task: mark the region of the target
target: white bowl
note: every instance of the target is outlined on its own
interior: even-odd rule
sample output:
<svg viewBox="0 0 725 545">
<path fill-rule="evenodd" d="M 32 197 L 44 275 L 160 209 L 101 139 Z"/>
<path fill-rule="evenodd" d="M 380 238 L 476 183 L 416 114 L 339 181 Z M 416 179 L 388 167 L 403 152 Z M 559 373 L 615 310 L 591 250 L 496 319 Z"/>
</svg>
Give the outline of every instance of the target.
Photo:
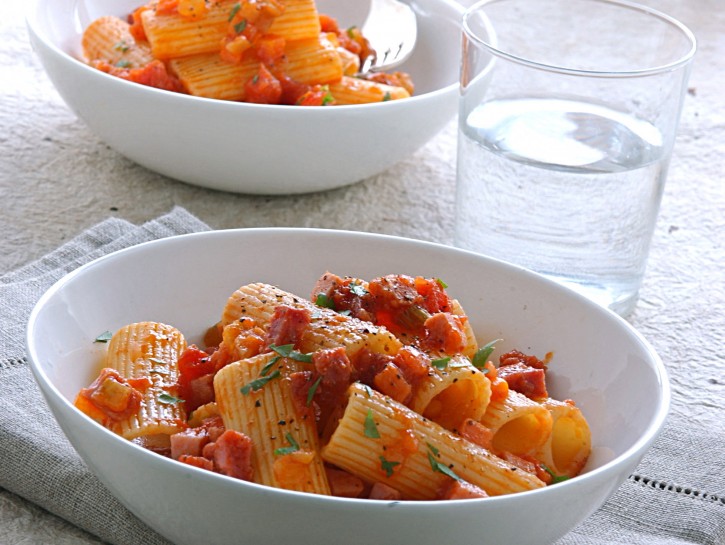
<svg viewBox="0 0 725 545">
<path fill-rule="evenodd" d="M 559 538 L 599 507 L 633 470 L 663 425 L 669 405 L 669 387 L 662 363 L 649 344 L 624 320 L 573 292 L 531 272 L 475 254 L 435 244 L 380 235 L 324 230 L 279 228 L 220 231 L 174 237 L 138 246 L 106 256 L 69 274 L 46 293 L 32 312 L 26 338 L 33 372 L 59 424 L 91 469 L 128 508 L 153 528 L 178 544 L 291 543 L 369 545 L 374 543 L 404 545 L 455 543 L 541 545 Z M 583 475 L 545 489 L 484 499 L 442 502 L 392 502 L 332 498 L 279 490 L 218 475 L 153 454 L 111 433 L 74 408 L 71 400 L 97 375 L 101 349 L 91 341 L 100 333 L 139 320 L 155 320 L 173 324 L 197 343 L 208 326 L 218 320 L 227 297 L 245 282 L 264 281 L 301 295 L 309 294 L 316 279 L 326 271 L 369 279 L 392 272 L 443 278 L 449 286 L 448 291 L 461 302 L 480 338 L 504 338 L 498 350 L 516 348 L 540 355 L 553 350 L 554 360 L 549 369 L 548 384 L 552 397 L 575 399 L 591 425 L 594 451 Z"/>
<path fill-rule="evenodd" d="M 350 184 L 383 171 L 421 147 L 452 119 L 457 109 L 461 8 L 451 0 L 410 0 L 419 24 L 419 38 L 414 55 L 399 69 L 411 73 L 417 89 L 414 98 L 365 105 L 312 108 L 247 104 L 194 97 L 130 83 L 91 68 L 79 60 L 81 33 L 92 20 L 103 15 L 125 16 L 140 4 L 138 0 L 32 0 L 27 19 L 31 42 L 56 89 L 71 109 L 107 144 L 130 159 L 167 176 L 193 184 L 226 191 L 255 194 L 289 194 L 325 190 Z M 319 0 L 320 12 L 336 16 L 343 25 L 362 24 L 368 3 L 360 0 Z"/>
</svg>

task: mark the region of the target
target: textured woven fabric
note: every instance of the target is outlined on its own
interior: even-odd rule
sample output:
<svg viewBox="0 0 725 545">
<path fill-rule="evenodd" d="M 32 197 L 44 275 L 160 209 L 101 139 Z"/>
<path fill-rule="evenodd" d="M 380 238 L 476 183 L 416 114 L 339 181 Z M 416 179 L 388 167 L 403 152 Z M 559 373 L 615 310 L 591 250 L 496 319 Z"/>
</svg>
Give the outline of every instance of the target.
<svg viewBox="0 0 725 545">
<path fill-rule="evenodd" d="M 66 273 L 93 259 L 119 249 L 157 238 L 207 229 L 205 225 L 182 209 L 177 208 L 167 215 L 138 227 L 122 220 L 110 219 L 89 230 L 39 261 L 0 278 L 0 383 L 4 387 L 0 400 L 0 486 L 33 502 L 108 542 L 120 545 L 158 545 L 168 543 L 123 508 L 89 471 L 58 428 L 33 380 L 24 352 L 25 327 L 30 310 L 43 292 Z M 664 431 L 638 468 L 603 507 L 555 545 L 725 545 L 725 441 L 685 429 L 679 420 L 672 422 Z"/>
<path fill-rule="evenodd" d="M 24 354 L 25 328 L 30 311 L 43 292 L 64 275 L 85 263 L 110 252 L 144 242 L 173 235 L 205 230 L 207 226 L 179 207 L 170 213 L 138 227 L 119 219 L 110 219 L 89 230 L 39 261 L 0 278 L 0 382 L 3 392 L 0 398 L 0 486 L 33 502 L 106 541 L 121 545 L 160 545 L 168 543 L 128 512 L 89 471 L 55 422 L 36 385 Z"/>
</svg>

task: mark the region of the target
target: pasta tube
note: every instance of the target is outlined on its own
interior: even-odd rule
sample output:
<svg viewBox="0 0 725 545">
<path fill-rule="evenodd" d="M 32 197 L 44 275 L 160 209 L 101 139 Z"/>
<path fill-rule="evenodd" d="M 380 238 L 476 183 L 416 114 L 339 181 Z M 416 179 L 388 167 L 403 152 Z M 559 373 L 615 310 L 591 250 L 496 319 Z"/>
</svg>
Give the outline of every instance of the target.
<svg viewBox="0 0 725 545">
<path fill-rule="evenodd" d="M 222 60 L 218 53 L 207 53 L 169 60 L 169 66 L 182 83 L 189 94 L 196 96 L 215 99 L 238 101 L 244 100 L 245 95 L 245 83 L 258 72 L 260 64 L 256 58 L 245 59 L 239 64 L 228 63 Z"/>
<path fill-rule="evenodd" d="M 315 38 L 321 33 L 321 27 L 318 12 L 314 0 L 284 0 L 284 12 L 274 19 L 267 33 L 283 37 L 287 40 L 297 40 Z"/>
<path fill-rule="evenodd" d="M 156 322 L 141 322 L 124 326 L 114 334 L 109 343 L 105 366 L 114 369 L 125 379 L 148 379 L 149 384 L 143 391 L 139 410 L 129 418 L 119 421 L 112 430 L 128 439 L 156 435 L 170 435 L 185 429 L 186 415 L 182 405 L 176 397 L 176 382 L 178 378 L 178 358 L 186 347 L 186 342 L 181 332 L 170 326 Z"/>
<path fill-rule="evenodd" d="M 103 16 L 91 23 L 84 32 L 82 39 L 82 48 L 84 56 L 87 61 L 104 61 L 112 65 L 129 68 L 142 67 L 154 60 L 148 42 L 137 42 L 129 30 L 130 26 L 127 22 L 112 16 Z"/>
<path fill-rule="evenodd" d="M 591 434 L 588 424 L 581 411 L 573 402 L 548 399 L 541 404 L 550 411 L 553 419 L 552 431 L 545 443 L 534 452 L 534 457 L 541 461 L 557 476 L 573 477 L 579 474 L 586 462 L 591 451 Z"/>
<path fill-rule="evenodd" d="M 329 88 L 330 92 L 334 97 L 338 105 L 347 105 L 380 102 L 410 97 L 410 93 L 402 87 L 394 86 L 349 76 L 346 75 L 329 84 Z"/>
<path fill-rule="evenodd" d="M 330 491 L 322 461 L 320 457 L 314 418 L 299 415 L 295 408 L 288 378 L 300 366 L 299 362 L 286 358 L 281 358 L 274 353 L 267 353 L 226 365 L 215 375 L 214 384 L 217 407 L 226 427 L 243 433 L 253 440 L 252 468 L 254 482 L 280 488 L 329 495 Z"/>
<path fill-rule="evenodd" d="M 470 418 L 478 421 L 483 415 L 489 403 L 491 395 L 491 387 L 490 382 L 483 372 L 473 366 L 468 358 L 462 355 L 452 356 L 443 369 L 433 366 L 428 374 L 417 387 L 412 401 L 410 405 L 414 411 L 450 430 L 455 430 L 464 420 Z"/>
<path fill-rule="evenodd" d="M 550 412 L 542 405 L 513 390 L 509 390 L 506 398 L 493 400 L 489 404 L 480 422 L 493 432 L 493 447 L 495 451 L 506 451 L 517 455 L 528 454 L 545 443 L 552 430 L 552 418 Z"/>
<path fill-rule="evenodd" d="M 177 13 L 167 14 L 157 14 L 154 9 L 145 10 L 141 15 L 142 24 L 146 35 L 150 43 L 154 57 L 163 60 L 171 58 L 204 53 L 219 52 L 221 41 L 227 32 L 230 14 L 236 0 L 221 0 L 209 3 L 207 12 L 202 17 L 194 18 L 185 18 Z"/>
<path fill-rule="evenodd" d="M 401 492 L 403 499 L 420 500 L 431 500 L 436 498 L 440 490 L 454 478 L 476 485 L 492 496 L 544 487 L 544 483 L 530 473 L 514 468 L 488 451 L 464 440 L 402 405 L 379 393 L 356 382 L 350 387 L 347 407 L 329 441 L 322 449 L 323 459 L 361 478 L 369 483 L 381 482 Z"/>
<path fill-rule="evenodd" d="M 363 349 L 376 353 L 395 355 L 402 345 L 398 339 L 384 328 L 336 312 L 330 309 L 319 307 L 306 299 L 299 297 L 267 284 L 256 283 L 240 287 L 229 299 L 222 314 L 221 323 L 225 325 L 244 317 L 252 318 L 259 327 L 267 328 L 277 306 L 282 305 L 309 310 L 312 316 L 310 324 L 302 335 L 298 349 L 304 352 L 313 352 L 322 348 L 344 347 L 350 359 Z"/>
</svg>

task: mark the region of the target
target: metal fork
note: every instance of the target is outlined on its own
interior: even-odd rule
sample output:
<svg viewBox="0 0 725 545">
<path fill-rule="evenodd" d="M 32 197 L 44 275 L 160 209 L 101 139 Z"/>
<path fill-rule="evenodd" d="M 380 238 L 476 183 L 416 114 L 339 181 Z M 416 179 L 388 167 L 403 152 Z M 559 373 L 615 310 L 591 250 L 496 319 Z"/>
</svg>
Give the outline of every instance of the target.
<svg viewBox="0 0 725 545">
<path fill-rule="evenodd" d="M 415 13 L 410 6 L 398 0 L 372 0 L 369 13 L 361 28 L 362 33 L 369 41 L 376 54 L 368 56 L 361 64 L 360 73 L 376 72 L 388 70 L 401 64 L 412 54 L 417 38 L 417 25 Z"/>
</svg>

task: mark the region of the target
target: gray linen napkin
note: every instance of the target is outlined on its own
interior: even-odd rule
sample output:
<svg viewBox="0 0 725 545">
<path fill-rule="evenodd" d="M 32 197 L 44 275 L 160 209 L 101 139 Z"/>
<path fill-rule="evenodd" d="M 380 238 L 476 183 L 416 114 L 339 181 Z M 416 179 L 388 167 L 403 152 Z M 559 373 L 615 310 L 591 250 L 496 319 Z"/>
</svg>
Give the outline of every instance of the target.
<svg viewBox="0 0 725 545">
<path fill-rule="evenodd" d="M 30 311 L 45 290 L 67 273 L 96 258 L 120 249 L 151 240 L 208 229 L 206 225 L 181 208 L 176 208 L 168 214 L 140 226 L 117 219 L 109 219 L 92 228 L 45 257 L 12 273 L 0 276 L 0 383 L 2 390 L 0 397 L 0 486 L 36 504 L 110 543 L 121 545 L 168 545 L 167 541 L 149 528 L 126 510 L 89 471 L 56 424 L 35 383 L 25 357 L 25 330 Z"/>
<path fill-rule="evenodd" d="M 42 293 L 64 274 L 93 259 L 119 249 L 149 240 L 195 231 L 206 230 L 207 226 L 179 207 L 169 214 L 138 227 L 121 220 L 111 219 L 101 223 L 37 262 L 0 277 L 0 411 L 0 486 L 33 502 L 108 542 L 120 545 L 169 545 L 166 540 L 148 528 L 121 506 L 89 471 L 62 434 L 41 397 L 28 367 L 24 347 L 24 334 L 29 312 Z M 591 517 L 559 541 L 555 545 L 725 545 L 725 440 L 692 430 L 682 423 L 671 422 L 638 468 L 607 503 Z"/>
</svg>

